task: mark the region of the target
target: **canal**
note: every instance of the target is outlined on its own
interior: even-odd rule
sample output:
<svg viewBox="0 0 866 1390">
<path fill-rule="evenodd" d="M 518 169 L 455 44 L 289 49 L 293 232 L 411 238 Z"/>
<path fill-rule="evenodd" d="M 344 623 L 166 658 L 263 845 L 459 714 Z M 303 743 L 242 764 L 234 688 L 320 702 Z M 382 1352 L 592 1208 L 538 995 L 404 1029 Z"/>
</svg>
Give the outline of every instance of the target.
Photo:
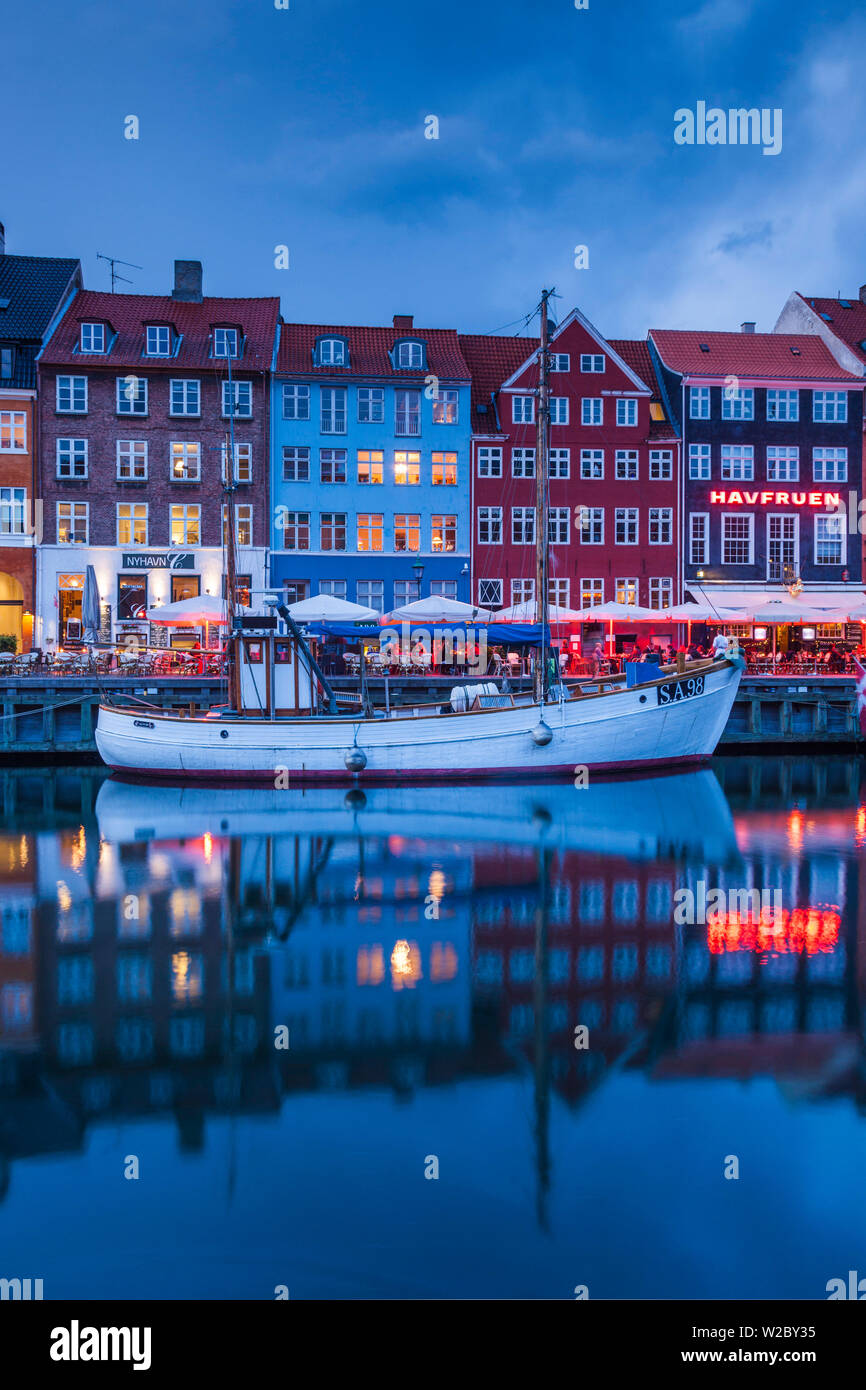
<svg viewBox="0 0 866 1390">
<path fill-rule="evenodd" d="M 42 1278 L 45 1299 L 504 1298 L 825 1299 L 827 1281 L 866 1267 L 864 1006 L 866 991 L 866 760 L 830 754 L 806 759 L 727 755 L 701 771 L 604 783 L 518 786 L 264 791 L 150 788 L 109 779 L 96 766 L 1 770 L 0 869 L 0 1277 Z"/>
</svg>

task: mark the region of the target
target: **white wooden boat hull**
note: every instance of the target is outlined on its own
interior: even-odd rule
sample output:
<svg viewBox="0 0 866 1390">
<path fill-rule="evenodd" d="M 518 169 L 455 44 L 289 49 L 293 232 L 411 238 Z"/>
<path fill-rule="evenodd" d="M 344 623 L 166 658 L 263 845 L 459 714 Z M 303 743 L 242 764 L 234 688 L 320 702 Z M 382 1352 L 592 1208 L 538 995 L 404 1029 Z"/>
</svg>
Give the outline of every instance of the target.
<svg viewBox="0 0 866 1390">
<path fill-rule="evenodd" d="M 552 735 L 546 744 L 535 740 L 541 715 L 537 704 L 478 711 L 374 719 L 320 716 L 270 720 L 245 717 L 190 718 L 153 711 L 100 706 L 96 743 L 103 760 L 114 770 L 153 779 L 267 782 L 274 786 L 320 780 L 352 784 L 412 778 L 426 781 L 566 774 L 581 766 L 597 771 L 619 771 L 697 763 L 712 755 L 724 730 L 741 677 L 742 663 L 724 660 L 686 673 L 700 689 L 663 703 L 661 688 L 677 678 L 668 675 L 642 686 L 545 705 L 542 716 Z M 352 771 L 346 764 L 355 748 L 363 755 L 363 771 Z"/>
</svg>

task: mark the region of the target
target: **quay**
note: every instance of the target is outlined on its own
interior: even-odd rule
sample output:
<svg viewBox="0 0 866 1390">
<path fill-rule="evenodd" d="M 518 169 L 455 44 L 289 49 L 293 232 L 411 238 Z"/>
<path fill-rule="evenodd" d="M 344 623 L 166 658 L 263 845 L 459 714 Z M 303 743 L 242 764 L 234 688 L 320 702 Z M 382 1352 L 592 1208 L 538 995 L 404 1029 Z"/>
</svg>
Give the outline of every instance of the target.
<svg viewBox="0 0 866 1390">
<path fill-rule="evenodd" d="M 96 754 L 94 735 L 98 706 L 107 690 L 126 701 L 178 711 L 201 708 L 218 702 L 225 687 L 217 676 L 148 677 L 114 676 L 100 687 L 90 676 L 20 677 L 0 680 L 0 763 L 17 762 L 29 754 L 63 757 Z M 752 746 L 822 745 L 865 749 L 860 732 L 855 679 L 848 676 L 780 676 L 748 675 L 743 678 L 720 747 L 729 750 Z M 367 684 L 373 704 L 396 706 L 447 701 L 454 685 L 475 683 L 472 677 L 414 675 L 402 677 L 368 677 Z M 355 677 L 329 677 L 337 695 L 348 699 L 359 690 Z M 509 678 L 511 691 L 530 689 L 529 677 Z"/>
</svg>

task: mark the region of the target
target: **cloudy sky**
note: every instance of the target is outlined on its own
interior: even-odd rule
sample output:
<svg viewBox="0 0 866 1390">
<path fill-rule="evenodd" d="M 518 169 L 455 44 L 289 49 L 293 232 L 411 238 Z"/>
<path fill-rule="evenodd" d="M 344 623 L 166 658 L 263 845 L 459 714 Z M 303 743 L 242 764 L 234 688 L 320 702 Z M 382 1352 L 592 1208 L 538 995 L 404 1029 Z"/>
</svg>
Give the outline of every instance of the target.
<svg viewBox="0 0 866 1390">
<path fill-rule="evenodd" d="M 862 237 L 866 168 L 862 71 L 866 17 L 836 0 L 818 6 L 799 0 L 591 0 L 583 11 L 567 0 L 290 0 L 286 11 L 267 0 L 48 1 L 5 12 L 3 38 L 6 133 L 0 214 L 12 253 L 80 255 L 88 288 L 108 288 L 108 272 L 97 250 L 139 264 L 127 289 L 149 293 L 170 290 L 174 257 L 201 259 L 209 294 L 280 295 L 285 318 L 329 322 L 389 323 L 393 312 L 414 313 L 416 323 L 484 333 L 518 322 L 532 309 L 542 285 L 557 286 L 560 317 L 576 303 L 608 336 L 643 336 L 649 327 L 735 328 L 746 318 L 769 331 L 789 291 L 855 295 L 866 274 Z M 755 146 L 677 146 L 673 112 L 701 100 L 710 106 L 782 108 L 784 144 L 775 158 Z M 289 246 L 289 269 L 274 267 L 275 246 Z M 139 140 L 123 138 L 128 115 L 139 117 Z M 589 247 L 589 269 L 573 266 L 577 244 Z M 425 117 L 439 118 L 439 140 L 425 139 Z"/>
</svg>

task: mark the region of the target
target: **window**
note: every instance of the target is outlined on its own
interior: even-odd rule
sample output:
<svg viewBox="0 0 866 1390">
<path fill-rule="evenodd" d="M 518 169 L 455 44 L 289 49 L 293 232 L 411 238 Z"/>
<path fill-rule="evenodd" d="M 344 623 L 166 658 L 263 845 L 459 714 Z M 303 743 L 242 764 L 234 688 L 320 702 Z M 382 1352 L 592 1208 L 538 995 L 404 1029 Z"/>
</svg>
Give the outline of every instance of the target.
<svg viewBox="0 0 866 1390">
<path fill-rule="evenodd" d="M 420 514 L 396 514 L 394 520 L 394 550 L 398 552 L 410 551 L 415 552 L 420 551 Z"/>
<path fill-rule="evenodd" d="M 751 565 L 753 561 L 753 514 L 724 514 L 722 518 L 722 565 Z"/>
<path fill-rule="evenodd" d="M 57 377 L 56 386 L 56 409 L 58 413 L 86 413 L 88 408 L 87 377 L 62 375 Z"/>
<path fill-rule="evenodd" d="M 118 546 L 137 545 L 146 545 L 148 538 L 148 503 L 117 503 L 117 542 Z"/>
<path fill-rule="evenodd" d="M 847 422 L 847 392 L 841 391 L 813 391 L 813 421 L 834 422 Z"/>
<path fill-rule="evenodd" d="M 86 479 L 88 475 L 88 439 L 66 438 L 59 438 L 56 442 L 56 476 L 60 479 Z"/>
<path fill-rule="evenodd" d="M 127 375 L 116 379 L 116 410 L 118 415 L 134 415 L 143 416 L 147 414 L 148 408 L 148 386 L 147 379 L 131 375 Z"/>
<path fill-rule="evenodd" d="M 430 590 L 431 596 L 438 596 L 457 600 L 457 580 L 432 580 L 430 586 Z"/>
<path fill-rule="evenodd" d="M 689 479 L 711 479 L 711 446 L 707 444 L 689 444 Z"/>
<path fill-rule="evenodd" d="M 663 450 L 655 449 L 649 451 L 649 476 L 651 480 L 671 480 L 673 476 L 673 455 L 671 450 Z"/>
<path fill-rule="evenodd" d="M 420 453 L 413 451 L 396 451 L 394 457 L 394 482 L 398 485 L 420 485 Z"/>
<path fill-rule="evenodd" d="M 478 602 L 481 607 L 496 609 L 502 607 L 502 579 L 479 579 L 478 590 Z"/>
<path fill-rule="evenodd" d="M 395 390 L 395 434 L 405 436 L 420 436 L 420 390 Z"/>
<path fill-rule="evenodd" d="M 554 507 L 549 509 L 548 516 L 549 532 L 549 541 L 551 545 L 559 545 L 568 544 L 570 539 L 570 525 L 571 513 L 569 507 Z"/>
<path fill-rule="evenodd" d="M 615 583 L 615 602 L 633 606 L 638 604 L 638 578 L 616 578 Z"/>
<path fill-rule="evenodd" d="M 766 453 L 767 481 L 796 481 L 799 477 L 799 449 L 795 447 L 768 447 Z"/>
<path fill-rule="evenodd" d="M 291 551 L 307 551 L 310 547 L 310 513 L 306 511 L 300 511 L 286 510 L 283 514 L 283 549 Z"/>
<path fill-rule="evenodd" d="M 439 452 L 432 452 L 432 485 L 438 485 L 457 486 L 457 454 L 452 452 L 445 453 Z"/>
<path fill-rule="evenodd" d="M 170 326 L 154 325 L 147 325 L 146 330 L 146 356 L 166 357 L 171 355 L 171 330 Z"/>
<path fill-rule="evenodd" d="M 0 486 L 0 535 L 4 536 L 19 535 L 25 535 L 26 487 L 16 487 Z"/>
<path fill-rule="evenodd" d="M 478 508 L 478 544 L 499 545 L 502 539 L 502 508 L 497 506 L 487 506 Z"/>
<path fill-rule="evenodd" d="M 345 449 L 323 448 L 320 452 L 320 482 L 324 484 L 345 484 L 347 480 L 347 457 L 349 452 Z"/>
<path fill-rule="evenodd" d="M 383 514 L 359 514 L 357 518 L 357 551 L 362 552 L 381 552 L 383 548 Z M 359 596 L 359 602 L 364 602 Z M 376 606 L 370 603 L 366 606 Z"/>
<path fill-rule="evenodd" d="M 752 420 L 754 416 L 754 390 L 750 388 L 741 388 L 733 389 L 725 388 L 722 393 L 722 419 Z"/>
<path fill-rule="evenodd" d="M 493 477 L 500 478 L 502 474 L 502 464 L 503 452 L 500 446 L 479 446 L 477 458 L 478 462 L 478 477 Z"/>
<path fill-rule="evenodd" d="M 548 582 L 548 604 L 563 608 L 570 607 L 570 580 L 566 578 L 550 578 Z"/>
<path fill-rule="evenodd" d="M 604 509 L 581 506 L 579 510 L 579 515 L 581 535 L 581 544 L 590 545 L 604 545 Z"/>
<path fill-rule="evenodd" d="M 582 354 L 580 358 L 580 371 L 583 373 L 603 373 L 605 369 L 605 359 L 603 355 Z"/>
<path fill-rule="evenodd" d="M 533 424 L 535 419 L 535 401 L 533 395 L 513 395 L 512 400 L 512 423 L 519 424 Z"/>
<path fill-rule="evenodd" d="M 345 600 L 347 596 L 347 585 L 346 580 L 334 579 L 322 579 L 319 583 L 319 593 L 322 595 L 329 595 L 333 597 Z"/>
<path fill-rule="evenodd" d="M 432 515 L 432 526 L 431 547 L 434 554 L 446 552 L 452 552 L 456 551 L 457 521 L 456 515 Z"/>
<path fill-rule="evenodd" d="M 221 358 L 236 358 L 238 354 L 238 332 L 236 328 L 220 327 L 215 327 L 213 331 L 213 356 Z"/>
<path fill-rule="evenodd" d="M 384 388 L 378 388 L 362 387 L 358 388 L 357 405 L 358 421 L 362 423 L 384 423 Z"/>
<path fill-rule="evenodd" d="M 234 483 L 244 484 L 252 482 L 252 445 L 248 443 L 235 443 L 234 448 Z M 223 443 L 221 452 L 222 479 L 226 480 L 226 447 Z"/>
<path fill-rule="evenodd" d="M 310 420 L 310 385 L 289 383 L 282 386 L 282 417 L 287 420 L 306 421 Z"/>
<path fill-rule="evenodd" d="M 235 529 L 236 545 L 241 546 L 252 546 L 252 506 L 248 504 L 237 504 L 235 508 Z M 227 504 L 222 504 L 222 543 L 224 547 L 228 542 L 227 522 L 228 518 Z M 239 601 L 249 606 L 249 597 L 239 597 Z M 238 575 L 238 587 L 242 582 L 242 577 Z"/>
<path fill-rule="evenodd" d="M 832 482 L 847 481 L 847 448 L 813 448 L 813 477 L 815 481 Z"/>
<path fill-rule="evenodd" d="M 15 350 L 10 346 L 2 346 L 0 349 L 0 380 L 10 380 L 14 374 Z"/>
<path fill-rule="evenodd" d="M 649 608 L 661 610 L 672 607 L 673 595 L 673 579 L 668 577 L 649 579 Z"/>
<path fill-rule="evenodd" d="M 170 383 L 170 414 L 174 416 L 200 416 L 200 382 L 196 379 L 172 379 Z"/>
<path fill-rule="evenodd" d="M 549 450 L 549 478 L 570 478 L 570 448 L 554 448 Z"/>
<path fill-rule="evenodd" d="M 294 482 L 310 482 L 310 447 L 290 446 L 283 446 L 282 454 L 283 462 L 283 480 Z"/>
<path fill-rule="evenodd" d="M 638 404 L 636 399 L 618 399 L 616 403 L 616 422 L 617 426 L 627 426 L 632 427 L 637 426 L 638 420 Z"/>
<path fill-rule="evenodd" d="M 754 476 L 754 447 L 749 445 L 723 445 L 721 447 L 721 478 L 728 480 L 752 480 Z"/>
<path fill-rule="evenodd" d="M 581 470 L 581 479 L 603 480 L 604 474 L 604 451 L 600 449 L 582 449 L 580 454 Z"/>
<path fill-rule="evenodd" d="M 320 432 L 328 434 L 336 433 L 341 434 L 346 433 L 346 404 L 347 394 L 345 388 L 333 387 L 321 387 L 320 392 L 320 403 L 321 411 Z"/>
<path fill-rule="evenodd" d="M 59 959 L 57 969 L 57 996 L 59 1005 L 73 1005 L 86 1003 L 92 1001 L 94 979 L 93 962 L 89 955 L 79 955 Z"/>
<path fill-rule="evenodd" d="M 588 426 L 601 425 L 603 422 L 603 398 L 584 398 L 582 401 L 582 424 Z"/>
<path fill-rule="evenodd" d="M 116 476 L 118 481 L 146 481 L 148 476 L 148 441 L 118 439 L 116 443 Z"/>
<path fill-rule="evenodd" d="M 846 539 L 843 526 L 843 518 L 837 515 L 815 515 L 815 565 L 844 565 L 846 558 Z"/>
<path fill-rule="evenodd" d="M 552 425 L 567 425 L 569 422 L 569 399 L 566 397 L 550 397 L 550 420 Z"/>
<path fill-rule="evenodd" d="M 623 450 L 617 449 L 615 453 L 615 477 L 619 480 L 638 480 L 638 450 Z"/>
<path fill-rule="evenodd" d="M 384 478 L 384 450 L 357 450 L 357 483 L 366 485 L 375 484 L 383 484 Z"/>
<path fill-rule="evenodd" d="M 170 544 L 177 547 L 196 546 L 200 545 L 200 537 L 201 509 L 199 504 L 170 504 Z"/>
<path fill-rule="evenodd" d="M 701 566 L 709 564 L 709 513 L 691 513 L 689 519 L 689 563 L 693 566 Z"/>
<path fill-rule="evenodd" d="M 85 502 L 57 502 L 57 544 L 88 544 L 89 516 L 89 505 Z"/>
<path fill-rule="evenodd" d="M 400 342 L 397 346 L 397 368 L 421 369 L 424 364 L 424 357 L 423 344 L 416 342 Z"/>
<path fill-rule="evenodd" d="M 799 568 L 799 516 L 790 514 L 772 514 L 767 517 L 767 547 L 768 579 L 784 580 L 789 571 L 796 572 Z"/>
<path fill-rule="evenodd" d="M 432 419 L 434 424 L 457 425 L 458 419 L 459 393 L 457 389 L 448 388 L 435 391 L 432 398 Z"/>
<path fill-rule="evenodd" d="M 536 452 L 535 448 L 513 448 L 511 457 L 512 477 L 534 477 Z"/>
<path fill-rule="evenodd" d="M 356 587 L 356 597 L 359 604 L 371 608 L 380 613 L 384 612 L 384 580 L 358 580 Z"/>
<path fill-rule="evenodd" d="M 615 544 L 638 544 L 638 508 L 615 508 Z"/>
<path fill-rule="evenodd" d="M 174 441 L 170 442 L 170 477 L 172 481 L 180 482 L 199 481 L 201 474 L 201 450 L 199 442 Z"/>
<path fill-rule="evenodd" d="M 347 547 L 347 513 L 323 512 L 320 517 L 320 547 L 322 551 L 345 551 Z"/>
<path fill-rule="evenodd" d="M 252 398 L 252 383 L 248 381 L 234 381 L 230 384 L 227 380 L 222 382 L 222 417 L 251 418 L 253 413 Z"/>
<path fill-rule="evenodd" d="M 394 603 L 395 607 L 418 600 L 420 596 L 420 586 L 417 580 L 394 580 Z"/>
<path fill-rule="evenodd" d="M 672 543 L 672 526 L 673 510 L 669 508 L 649 508 L 649 545 L 668 545 Z"/>
<path fill-rule="evenodd" d="M 581 582 L 581 607 L 586 608 L 598 606 L 604 602 L 604 578 L 583 578 Z"/>
<path fill-rule="evenodd" d="M 103 354 L 105 350 L 106 335 L 105 334 L 105 323 L 82 323 L 80 334 L 80 351 L 84 353 Z"/>
<path fill-rule="evenodd" d="M 691 419 L 709 419 L 711 415 L 711 396 L 709 387 L 691 387 L 689 394 L 689 414 Z"/>
<path fill-rule="evenodd" d="M 528 507 L 514 507 L 511 512 L 511 539 L 513 544 L 535 544 L 535 509 Z"/>
<path fill-rule="evenodd" d="M 319 365 L 347 366 L 347 348 L 344 340 L 337 338 L 321 338 L 317 347 L 317 356 Z"/>
<path fill-rule="evenodd" d="M 799 390 L 768 390 L 766 394 L 766 417 L 768 421 L 797 421 L 799 417 Z"/>
</svg>

